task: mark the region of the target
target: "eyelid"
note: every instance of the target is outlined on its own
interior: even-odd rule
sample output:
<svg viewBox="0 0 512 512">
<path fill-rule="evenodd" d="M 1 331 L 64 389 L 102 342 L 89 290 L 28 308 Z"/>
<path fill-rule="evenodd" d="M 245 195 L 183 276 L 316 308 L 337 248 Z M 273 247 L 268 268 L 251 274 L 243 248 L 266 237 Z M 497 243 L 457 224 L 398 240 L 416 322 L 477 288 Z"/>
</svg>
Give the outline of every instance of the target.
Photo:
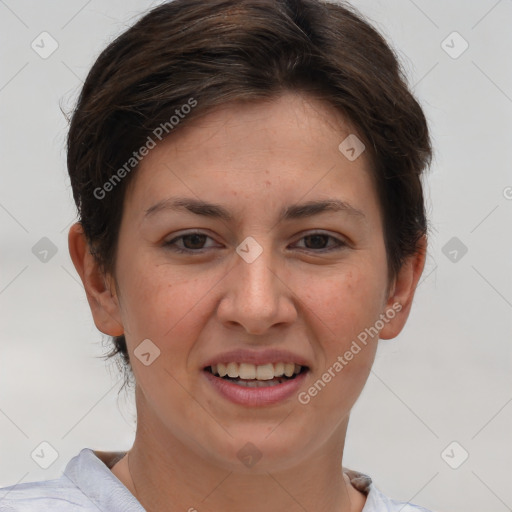
<svg viewBox="0 0 512 512">
<path fill-rule="evenodd" d="M 321 230 L 312 230 L 301 234 L 301 235 L 294 244 L 309 236 L 319 235 L 324 236 L 334 241 L 334 246 L 329 248 L 317 249 L 300 248 L 301 250 L 313 253 L 325 253 L 341 249 L 351 245 L 344 237 L 336 236 L 328 232 Z M 198 249 L 183 249 L 177 246 L 176 244 L 178 240 L 183 240 L 184 237 L 194 235 L 202 235 L 211 240 L 215 239 L 206 232 L 199 230 L 194 230 L 190 231 L 186 231 L 173 237 L 171 240 L 165 241 L 163 245 L 178 253 L 195 254 L 201 254 L 213 247 L 205 247 Z"/>
<path fill-rule="evenodd" d="M 186 231 L 180 234 L 175 235 L 169 240 L 165 240 L 163 246 L 170 246 L 174 245 L 178 240 L 182 240 L 185 237 L 195 235 L 203 235 L 211 240 L 215 239 L 206 232 L 198 230 L 193 230 L 191 231 Z M 189 249 L 180 249 L 184 252 L 197 253 L 204 250 L 205 248 L 195 250 Z"/>
<path fill-rule="evenodd" d="M 335 241 L 334 247 L 323 249 L 310 249 L 304 248 L 304 250 L 313 252 L 314 253 L 318 253 L 327 252 L 348 246 L 349 246 L 349 242 L 342 237 L 330 233 L 322 230 L 314 230 L 303 233 L 297 241 L 303 240 L 305 237 L 317 235 L 324 236 L 331 239 Z"/>
</svg>

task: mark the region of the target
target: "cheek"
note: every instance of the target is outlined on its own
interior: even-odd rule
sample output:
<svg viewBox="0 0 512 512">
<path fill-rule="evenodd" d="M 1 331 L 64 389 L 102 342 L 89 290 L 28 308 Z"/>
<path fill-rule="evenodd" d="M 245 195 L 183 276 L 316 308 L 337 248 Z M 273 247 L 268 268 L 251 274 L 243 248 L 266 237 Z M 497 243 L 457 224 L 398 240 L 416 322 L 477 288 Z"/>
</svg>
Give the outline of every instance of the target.
<svg viewBox="0 0 512 512">
<path fill-rule="evenodd" d="M 206 313 L 205 309 L 208 303 L 208 295 L 220 277 L 215 272 L 198 275 L 198 270 L 193 266 L 176 266 L 146 261 L 134 258 L 124 266 L 125 277 L 122 290 L 122 315 L 127 334 L 131 337 L 133 346 L 140 340 L 148 338 L 154 341 L 162 350 L 172 349 L 174 355 L 188 350 L 187 341 L 197 337 Z"/>
<path fill-rule="evenodd" d="M 158 337 L 157 335 L 161 330 L 160 322 L 166 318 L 169 324 L 168 310 L 169 302 L 163 299 L 171 292 L 174 283 L 165 277 L 166 271 L 164 266 L 159 266 L 145 258 L 142 252 L 133 251 L 129 253 L 123 252 L 120 246 L 119 253 L 125 257 L 119 256 L 117 268 L 120 285 L 120 304 L 122 317 L 126 335 L 131 338 L 133 345 L 139 339 Z"/>
<path fill-rule="evenodd" d="M 314 411 L 320 417 L 332 417 L 332 423 L 327 422 L 334 428 L 349 412 L 363 388 L 370 372 L 375 356 L 378 337 L 364 339 L 360 334 L 374 324 L 380 313 L 380 303 L 382 291 L 375 276 L 370 272 L 363 272 L 354 268 L 342 275 L 333 276 L 329 279 L 316 281 L 307 292 L 310 325 L 314 325 L 314 335 L 318 340 L 317 359 L 320 363 L 308 388 L 298 398 L 308 412 Z"/>
<path fill-rule="evenodd" d="M 304 301 L 308 308 L 327 334 L 326 338 L 336 345 L 350 340 L 366 327 L 373 324 L 380 313 L 382 294 L 382 286 L 381 279 L 375 269 L 367 266 L 352 265 L 344 271 L 337 271 L 318 279 L 311 280 L 304 293 Z"/>
<path fill-rule="evenodd" d="M 192 312 L 197 301 L 197 284 L 193 281 L 186 281 L 174 279 L 165 272 L 150 271 L 140 276 L 134 283 L 132 289 L 128 291 L 129 298 L 125 305 L 124 315 L 133 331 L 143 335 L 147 332 L 158 338 L 162 339 L 173 332 L 181 322 L 186 322 L 190 316 L 188 313 Z"/>
</svg>

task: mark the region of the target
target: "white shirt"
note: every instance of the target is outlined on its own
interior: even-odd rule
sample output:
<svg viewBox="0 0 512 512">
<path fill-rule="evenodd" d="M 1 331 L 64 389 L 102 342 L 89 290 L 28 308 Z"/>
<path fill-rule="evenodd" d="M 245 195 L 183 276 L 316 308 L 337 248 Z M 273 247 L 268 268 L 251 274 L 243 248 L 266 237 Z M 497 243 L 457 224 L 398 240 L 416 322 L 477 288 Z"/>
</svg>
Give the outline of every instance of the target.
<svg viewBox="0 0 512 512">
<path fill-rule="evenodd" d="M 122 452 L 97 452 L 85 447 L 80 453 L 69 461 L 61 477 L 51 480 L 22 483 L 0 489 L 0 512 L 69 512 L 73 511 L 90 512 L 144 512 L 145 510 L 131 493 L 110 469 L 126 453 Z M 390 499 L 377 489 L 369 476 L 352 470 L 345 470 L 353 486 L 368 496 L 362 512 L 432 512 L 424 508 Z"/>
</svg>

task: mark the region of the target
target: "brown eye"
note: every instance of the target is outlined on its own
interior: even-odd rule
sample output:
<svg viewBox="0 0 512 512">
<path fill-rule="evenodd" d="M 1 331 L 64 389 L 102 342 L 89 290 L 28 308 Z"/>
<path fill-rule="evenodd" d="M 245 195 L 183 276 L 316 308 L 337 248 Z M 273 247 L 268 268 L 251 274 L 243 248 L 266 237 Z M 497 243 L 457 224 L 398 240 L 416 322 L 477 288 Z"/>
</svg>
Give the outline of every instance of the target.
<svg viewBox="0 0 512 512">
<path fill-rule="evenodd" d="M 347 245 L 345 242 L 330 235 L 322 233 L 314 233 L 304 236 L 301 240 L 305 241 L 304 249 L 311 250 L 317 252 L 326 252 L 337 249 L 343 247 Z M 333 243 L 330 247 L 328 246 L 330 239 Z"/>
<path fill-rule="evenodd" d="M 208 238 L 206 235 L 200 234 L 188 234 L 190 235 L 185 235 L 181 237 L 185 246 L 185 248 L 190 249 L 201 249 L 203 244 L 205 243 L 205 239 Z"/>
<path fill-rule="evenodd" d="M 198 232 L 193 232 L 182 235 L 164 243 L 165 247 L 173 251 L 180 253 L 188 253 L 192 254 L 201 252 L 210 247 L 204 247 L 207 239 L 213 240 L 208 235 Z"/>
<path fill-rule="evenodd" d="M 309 235 L 303 238 L 305 239 L 307 248 L 312 249 L 321 249 L 325 248 L 325 245 L 330 237 L 326 235 L 320 235 L 314 234 L 316 235 Z"/>
</svg>

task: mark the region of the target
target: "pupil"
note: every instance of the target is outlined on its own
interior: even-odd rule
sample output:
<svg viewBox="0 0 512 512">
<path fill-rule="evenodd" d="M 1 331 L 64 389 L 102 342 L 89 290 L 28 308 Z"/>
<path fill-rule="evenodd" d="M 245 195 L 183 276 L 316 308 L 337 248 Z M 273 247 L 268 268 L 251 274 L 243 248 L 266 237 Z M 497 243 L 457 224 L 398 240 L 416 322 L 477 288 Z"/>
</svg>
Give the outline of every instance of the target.
<svg viewBox="0 0 512 512">
<path fill-rule="evenodd" d="M 194 242 L 201 246 L 203 242 L 204 244 L 204 239 L 206 235 L 200 234 L 189 234 L 191 235 L 186 235 L 183 239 L 184 245 L 191 245 L 184 242 L 187 240 L 193 240 L 192 245 L 194 245 Z M 195 247 L 186 247 L 189 248 L 196 249 L 202 247 L 193 246 Z M 200 239 L 200 241 L 197 240 Z"/>
<path fill-rule="evenodd" d="M 308 239 L 318 242 L 318 241 L 323 239 L 323 241 L 324 243 L 328 235 L 317 234 L 315 235 L 309 235 L 305 237 L 305 240 Z M 310 248 L 324 248 L 323 244 L 319 244 L 323 247 L 315 246 L 317 247 L 307 247 Z M 307 242 L 306 245 L 308 245 Z M 315 243 L 312 244 L 315 245 Z"/>
</svg>

